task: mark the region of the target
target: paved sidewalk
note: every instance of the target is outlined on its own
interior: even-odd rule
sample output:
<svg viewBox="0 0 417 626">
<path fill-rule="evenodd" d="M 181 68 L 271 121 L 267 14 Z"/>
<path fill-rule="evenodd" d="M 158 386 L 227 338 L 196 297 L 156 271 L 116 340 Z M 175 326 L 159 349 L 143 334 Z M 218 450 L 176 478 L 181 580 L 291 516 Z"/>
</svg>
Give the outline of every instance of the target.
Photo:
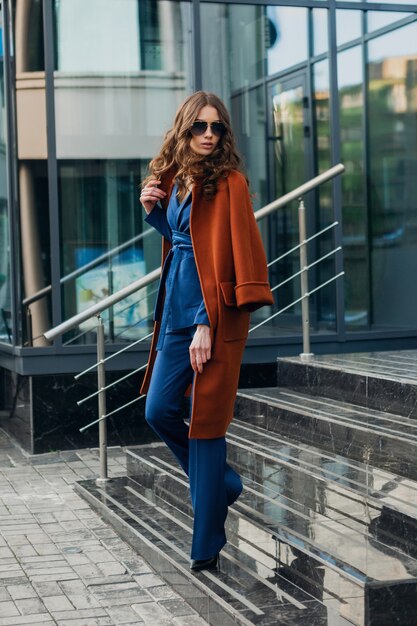
<svg viewBox="0 0 417 626">
<path fill-rule="evenodd" d="M 148 566 L 73 490 L 74 481 L 98 475 L 99 470 L 98 451 L 91 449 L 53 453 L 28 457 L 0 428 L 0 626 L 32 625 L 87 626 L 145 624 L 149 626 L 205 626 L 206 622 Z M 124 454 L 122 448 L 111 448 L 109 452 L 109 476 L 125 475 Z"/>
</svg>

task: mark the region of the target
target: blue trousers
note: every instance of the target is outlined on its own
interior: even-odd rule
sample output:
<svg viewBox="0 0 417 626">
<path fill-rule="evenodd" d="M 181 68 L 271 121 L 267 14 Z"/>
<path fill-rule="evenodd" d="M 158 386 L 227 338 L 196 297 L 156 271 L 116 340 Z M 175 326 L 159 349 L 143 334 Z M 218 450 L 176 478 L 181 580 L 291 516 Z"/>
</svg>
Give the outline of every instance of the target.
<svg viewBox="0 0 417 626">
<path fill-rule="evenodd" d="M 146 400 L 145 417 L 148 423 L 173 452 L 179 463 L 189 478 L 192 505 L 194 513 L 193 536 L 191 558 L 197 560 L 209 559 L 219 552 L 226 543 L 225 524 L 228 508 L 239 496 L 242 490 L 242 484 L 239 476 L 226 462 L 226 442 L 224 437 L 213 439 L 188 439 L 188 427 L 180 416 L 181 403 L 188 385 L 193 382 L 194 372 L 190 364 L 189 347 L 195 330 L 194 327 L 172 331 L 168 326 L 162 350 L 158 351 Z"/>
</svg>

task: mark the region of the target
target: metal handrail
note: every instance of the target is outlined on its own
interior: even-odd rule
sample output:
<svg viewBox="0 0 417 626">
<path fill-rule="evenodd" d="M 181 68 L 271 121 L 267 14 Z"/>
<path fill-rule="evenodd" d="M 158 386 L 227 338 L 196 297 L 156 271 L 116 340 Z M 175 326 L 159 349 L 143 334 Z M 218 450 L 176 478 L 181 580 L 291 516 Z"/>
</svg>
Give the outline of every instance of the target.
<svg viewBox="0 0 417 626">
<path fill-rule="evenodd" d="M 60 335 L 70 330 L 81 323 L 98 314 L 104 310 L 112 306 L 121 300 L 142 288 L 150 284 L 159 278 L 161 271 L 160 267 L 135 281 L 113 294 L 104 298 L 99 302 L 94 305 L 75 315 L 48 331 L 44 332 L 44 337 L 49 341 L 51 341 Z"/>
<path fill-rule="evenodd" d="M 44 333 L 44 337 L 50 342 L 60 335 L 70 330 L 76 326 L 113 305 L 142 287 L 151 283 L 160 277 L 161 267 L 132 283 L 128 286 L 109 296 L 84 311 L 73 316 L 55 327 Z M 275 201 L 265 206 L 254 213 L 256 222 L 292 201 L 299 198 L 304 194 L 312 190 L 321 184 L 329 180 L 342 173 L 345 168 L 343 164 L 338 164 L 325 172 L 317 176 Z"/>
<path fill-rule="evenodd" d="M 133 245 L 144 237 L 150 235 L 154 230 L 150 228 L 120 245 L 115 247 L 74 271 L 66 275 L 60 279 L 60 284 L 64 284 L 69 281 L 79 276 L 96 267 L 108 259 L 118 254 Z M 52 285 L 48 285 L 32 295 L 22 300 L 22 305 L 27 306 L 46 296 L 52 289 Z"/>
<path fill-rule="evenodd" d="M 274 212 L 278 209 L 281 208 L 293 200 L 297 200 L 320 185 L 330 180 L 340 174 L 344 172 L 345 168 L 343 164 L 338 164 L 317 176 L 276 200 L 267 205 L 255 212 L 256 219 L 258 220 Z"/>
</svg>

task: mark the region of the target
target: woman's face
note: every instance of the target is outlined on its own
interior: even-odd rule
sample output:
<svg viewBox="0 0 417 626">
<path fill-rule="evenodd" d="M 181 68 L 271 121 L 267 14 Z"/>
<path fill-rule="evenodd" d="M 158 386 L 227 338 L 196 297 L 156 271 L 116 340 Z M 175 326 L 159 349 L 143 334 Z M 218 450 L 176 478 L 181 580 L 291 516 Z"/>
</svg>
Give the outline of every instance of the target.
<svg viewBox="0 0 417 626">
<path fill-rule="evenodd" d="M 213 152 L 221 137 L 214 135 L 209 124 L 220 121 L 220 118 L 217 109 L 210 105 L 206 105 L 200 109 L 196 121 L 204 121 L 208 123 L 206 131 L 202 135 L 196 136 L 192 136 L 190 143 L 190 147 L 196 154 L 209 156 Z"/>
</svg>

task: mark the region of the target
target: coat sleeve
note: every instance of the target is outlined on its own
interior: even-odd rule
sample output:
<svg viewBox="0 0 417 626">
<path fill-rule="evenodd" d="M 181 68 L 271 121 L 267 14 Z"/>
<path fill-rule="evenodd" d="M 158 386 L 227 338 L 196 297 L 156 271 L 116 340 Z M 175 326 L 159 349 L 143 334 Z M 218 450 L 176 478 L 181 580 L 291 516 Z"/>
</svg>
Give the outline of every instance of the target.
<svg viewBox="0 0 417 626">
<path fill-rule="evenodd" d="M 172 236 L 171 229 L 168 222 L 166 212 L 160 205 L 159 203 L 156 203 L 153 209 L 146 216 L 143 220 L 152 226 L 162 235 L 169 241 L 172 242 Z"/>
<path fill-rule="evenodd" d="M 263 306 L 275 304 L 268 280 L 268 274 L 266 257 L 261 237 L 254 215 L 246 180 L 243 175 L 234 171 L 230 176 L 229 187 L 230 214 L 232 247 L 236 281 L 235 292 L 236 304 L 239 309 L 251 312 Z"/>
</svg>

